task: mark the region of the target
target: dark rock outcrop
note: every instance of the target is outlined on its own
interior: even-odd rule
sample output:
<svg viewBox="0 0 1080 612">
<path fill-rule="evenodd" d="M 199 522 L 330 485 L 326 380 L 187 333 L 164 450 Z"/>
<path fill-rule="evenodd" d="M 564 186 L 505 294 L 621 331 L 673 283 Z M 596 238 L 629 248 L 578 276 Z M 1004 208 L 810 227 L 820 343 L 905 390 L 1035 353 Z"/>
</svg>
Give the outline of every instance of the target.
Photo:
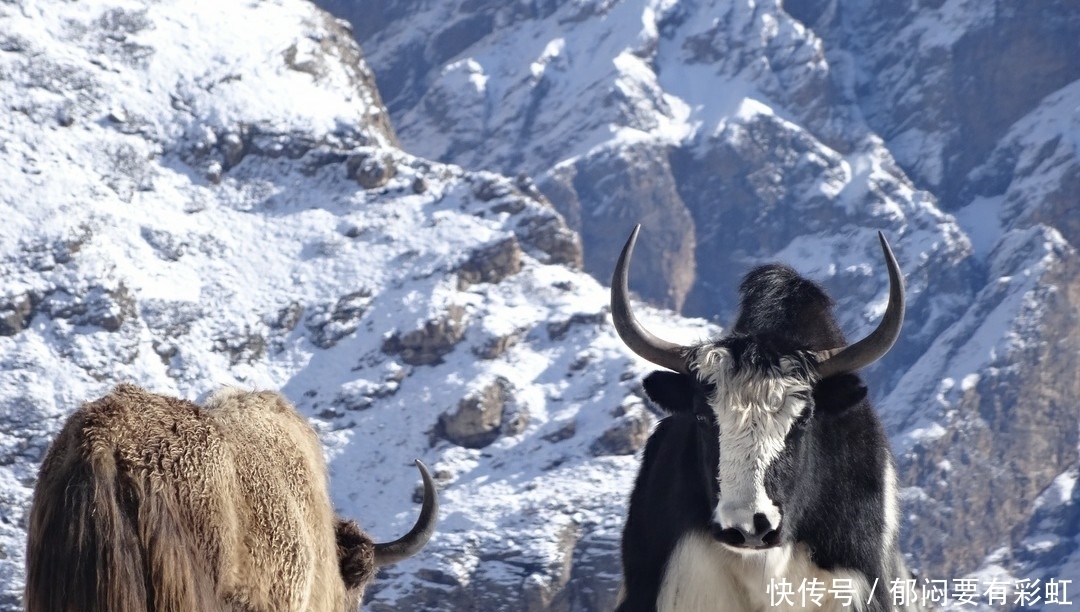
<svg viewBox="0 0 1080 612">
<path fill-rule="evenodd" d="M 504 378 L 498 378 L 489 384 L 460 400 L 455 410 L 441 415 L 436 430 L 437 435 L 457 445 L 469 448 L 482 448 L 492 443 L 501 435 L 515 435 L 521 432 L 528 423 L 528 415 L 523 408 L 515 404 L 512 387 L 509 381 Z"/>
<path fill-rule="evenodd" d="M 464 290 L 470 285 L 481 283 L 496 283 L 520 271 L 522 254 L 520 246 L 515 237 L 511 236 L 486 247 L 474 251 L 469 257 L 457 270 L 458 278 L 458 290 Z"/>
<path fill-rule="evenodd" d="M 466 329 L 466 316 L 465 309 L 457 305 L 449 307 L 443 315 L 428 321 L 421 328 L 404 333 L 395 333 L 385 340 L 381 348 L 384 353 L 398 356 L 406 363 L 412 365 L 429 365 L 440 363 L 443 356 L 450 352 L 463 337 Z"/>
</svg>

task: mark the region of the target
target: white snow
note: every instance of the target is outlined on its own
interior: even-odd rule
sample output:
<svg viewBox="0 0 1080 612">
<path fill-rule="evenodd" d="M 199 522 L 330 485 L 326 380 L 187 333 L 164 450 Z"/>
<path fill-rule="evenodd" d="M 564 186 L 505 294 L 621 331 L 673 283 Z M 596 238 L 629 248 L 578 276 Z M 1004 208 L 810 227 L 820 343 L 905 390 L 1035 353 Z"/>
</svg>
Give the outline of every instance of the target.
<svg viewBox="0 0 1080 612">
<path fill-rule="evenodd" d="M 223 384 L 280 389 L 309 416 L 325 441 L 335 502 L 343 515 L 357 518 L 376 538 L 388 539 L 402 533 L 415 518 L 413 458 L 420 457 L 441 477 L 443 512 L 439 529 L 426 554 L 391 569 L 375 598 L 386 602 L 424 584 L 416 569 L 437 568 L 468 584 L 480 561 L 461 551 L 512 549 L 537 568 L 563 563 L 557 525 L 613 540 L 637 464 L 634 456 L 595 456 L 590 445 L 613 423 L 612 410 L 629 401 L 646 366 L 628 354 L 602 317 L 608 291 L 582 272 L 543 262 L 547 255 L 526 245 L 522 271 L 499 283 L 457 288 L 456 268 L 472 251 L 511 236 L 523 218 L 553 214 L 521 194 L 526 211 L 514 215 L 472 194 L 485 181 L 512 191 L 508 179 L 421 160 L 389 147 L 386 135 L 371 127 L 372 99 L 347 66 L 336 58 L 334 22 L 305 2 L 284 0 L 273 3 L 24 3 L 21 11 L 0 8 L 0 32 L 17 32 L 25 52 L 0 51 L 0 104 L 16 109 L 35 99 L 33 113 L 8 113 L 0 123 L 0 141 L 12 163 L 0 176 L 0 267 L 4 304 L 33 294 L 37 313 L 23 332 L 0 338 L 0 454 L 0 551 L 0 599 L 15 602 L 23 577 L 23 530 L 36 464 L 67 413 L 124 380 L 194 400 Z M 498 376 L 509 381 L 515 409 L 529 413 L 525 430 L 477 451 L 428 437 L 441 414 L 453 411 L 461 397 Z M 438 365 L 412 366 L 380 350 L 386 336 L 415 330 L 453 305 L 465 308 L 466 337 Z M 365 190 L 346 175 L 346 162 L 319 156 L 342 153 L 390 158 L 398 173 L 381 189 Z M 73 314 L 46 314 L 41 301 L 71 309 L 95 295 L 124 319 L 112 333 Z M 643 318 L 671 337 L 706 335 L 711 327 L 643 308 Z M 474 352 L 492 339 L 519 332 L 520 340 L 497 359 L 479 359 Z M 144 59 L 132 65 L 106 48 L 109 35 L 145 49 Z M 461 63 L 470 85 L 483 94 L 487 82 L 479 59 Z M 254 145 L 233 168 L 225 168 L 221 145 Z M 558 340 L 550 338 L 547 325 L 586 315 Z M 544 437 L 573 421 L 576 433 L 559 443 Z M 129 32 L 109 34 L 109 18 L 127 23 Z M 308 149 L 294 155 L 279 147 L 304 140 Z M 319 349 L 315 337 L 333 333 L 338 339 Z M 359 309 L 353 320 L 334 311 L 339 306 Z M 45 68 L 68 79 L 51 85 Z M 426 181 L 426 192 L 413 193 L 417 179 Z"/>
<path fill-rule="evenodd" d="M 971 240 L 975 255 L 981 259 L 986 258 L 1003 235 L 1002 214 L 1003 198 L 999 196 L 991 198 L 983 197 L 977 197 L 970 203 L 956 212 L 955 217 L 960 225 Z"/>
</svg>

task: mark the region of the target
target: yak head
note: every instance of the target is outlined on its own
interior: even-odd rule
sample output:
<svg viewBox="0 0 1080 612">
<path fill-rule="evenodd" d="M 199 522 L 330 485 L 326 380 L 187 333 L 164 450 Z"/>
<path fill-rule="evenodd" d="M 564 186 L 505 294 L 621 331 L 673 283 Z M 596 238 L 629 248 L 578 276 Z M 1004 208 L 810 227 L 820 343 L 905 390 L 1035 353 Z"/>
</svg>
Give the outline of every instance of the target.
<svg viewBox="0 0 1080 612">
<path fill-rule="evenodd" d="M 751 270 L 741 285 L 742 304 L 737 322 L 725 337 L 691 346 L 678 345 L 656 337 L 638 322 L 629 305 L 628 266 L 640 226 L 634 229 L 619 258 L 612 281 L 611 304 L 614 325 L 625 344 L 638 355 L 669 370 L 651 373 L 643 382 L 647 395 L 669 414 L 695 417 L 695 433 L 710 503 L 708 529 L 716 540 L 742 551 L 768 549 L 792 538 L 790 525 L 814 493 L 805 483 L 817 475 L 804 473 L 812 452 L 832 452 L 808 434 L 815 426 L 814 417 L 845 410 L 864 401 L 867 391 L 854 372 L 881 358 L 896 341 L 904 316 L 904 289 L 898 265 L 884 236 L 878 233 L 891 281 L 888 308 L 877 328 L 860 341 L 848 345 L 831 312 L 832 303 L 822 288 L 785 265 L 769 265 Z"/>
</svg>

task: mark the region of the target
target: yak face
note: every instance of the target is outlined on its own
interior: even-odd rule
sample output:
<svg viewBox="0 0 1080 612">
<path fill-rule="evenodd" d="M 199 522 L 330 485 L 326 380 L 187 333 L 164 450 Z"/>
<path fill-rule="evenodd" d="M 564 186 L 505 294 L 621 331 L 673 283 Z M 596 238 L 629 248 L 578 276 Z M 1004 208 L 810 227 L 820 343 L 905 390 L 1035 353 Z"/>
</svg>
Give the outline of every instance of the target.
<svg viewBox="0 0 1080 612">
<path fill-rule="evenodd" d="M 768 548 L 781 543 L 784 511 L 796 487 L 796 461 L 803 438 L 802 433 L 813 413 L 814 370 L 811 356 L 800 354 L 779 354 L 766 350 L 748 338 L 737 337 L 695 348 L 690 359 L 692 375 L 655 372 L 646 379 L 644 387 L 652 400 L 671 413 L 688 412 L 697 419 L 702 466 L 713 495 L 710 530 L 718 541 L 743 550 Z"/>
<path fill-rule="evenodd" d="M 612 320 L 620 337 L 633 352 L 673 373 L 654 373 L 645 380 L 645 389 L 651 398 L 669 412 L 693 414 L 702 425 L 697 428 L 704 472 L 715 501 L 709 527 L 717 540 L 741 550 L 765 549 L 780 544 L 786 531 L 794 531 L 793 521 L 808 504 L 813 487 L 799 485 L 815 475 L 796 473 L 808 467 L 813 453 L 811 438 L 803 433 L 814 424 L 815 410 L 839 410 L 862 401 L 866 391 L 853 373 L 885 355 L 899 336 L 905 309 L 903 280 L 896 260 L 883 234 L 878 235 L 889 276 L 889 300 L 879 325 L 859 341 L 848 345 L 831 313 L 831 302 L 822 288 L 785 265 L 765 265 L 749 272 L 739 289 L 742 295 L 740 316 L 729 337 L 696 346 L 685 346 L 659 338 L 639 323 L 631 308 L 628 285 L 629 262 L 640 227 L 633 230 L 616 264 L 611 291 Z"/>
<path fill-rule="evenodd" d="M 867 388 L 856 374 L 844 373 L 817 382 L 812 355 L 805 352 L 776 353 L 745 337 L 731 337 L 692 350 L 692 374 L 655 370 L 642 383 L 649 398 L 669 415 L 695 418 L 696 446 L 706 487 L 710 492 L 710 532 L 716 540 L 743 552 L 767 549 L 793 539 L 798 516 L 811 504 L 813 487 L 801 486 L 799 479 L 813 476 L 800 470 L 811 451 L 807 431 L 815 426 L 815 418 L 835 417 L 866 400 Z"/>
</svg>

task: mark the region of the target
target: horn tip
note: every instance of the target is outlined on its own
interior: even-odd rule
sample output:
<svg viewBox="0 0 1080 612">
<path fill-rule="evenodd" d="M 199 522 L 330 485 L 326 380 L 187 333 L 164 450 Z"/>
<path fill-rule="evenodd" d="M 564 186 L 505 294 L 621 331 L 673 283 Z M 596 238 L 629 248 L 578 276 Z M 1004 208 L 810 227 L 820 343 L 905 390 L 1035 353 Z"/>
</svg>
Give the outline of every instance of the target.
<svg viewBox="0 0 1080 612">
<path fill-rule="evenodd" d="M 637 222 L 634 226 L 627 240 L 627 244 L 631 249 L 633 244 L 635 244 L 641 229 L 641 224 Z"/>
<path fill-rule="evenodd" d="M 885 256 L 888 263 L 891 263 L 895 261 L 895 256 L 889 243 L 883 231 L 878 230 L 878 237 L 882 251 Z"/>
<path fill-rule="evenodd" d="M 612 299 L 614 300 L 616 290 L 622 287 L 624 288 L 628 281 L 628 263 L 635 246 L 638 235 L 641 228 L 641 223 L 635 225 L 618 257 L 612 277 L 611 285 L 612 289 Z"/>
<path fill-rule="evenodd" d="M 885 233 L 880 230 L 876 233 L 878 234 L 879 241 L 883 249 L 891 253 L 891 248 L 890 244 L 887 239 Z"/>
<path fill-rule="evenodd" d="M 422 477 L 426 480 L 430 480 L 431 476 L 430 472 L 426 465 L 419 459 L 414 459 L 414 463 L 417 468 L 421 473 Z"/>
</svg>

